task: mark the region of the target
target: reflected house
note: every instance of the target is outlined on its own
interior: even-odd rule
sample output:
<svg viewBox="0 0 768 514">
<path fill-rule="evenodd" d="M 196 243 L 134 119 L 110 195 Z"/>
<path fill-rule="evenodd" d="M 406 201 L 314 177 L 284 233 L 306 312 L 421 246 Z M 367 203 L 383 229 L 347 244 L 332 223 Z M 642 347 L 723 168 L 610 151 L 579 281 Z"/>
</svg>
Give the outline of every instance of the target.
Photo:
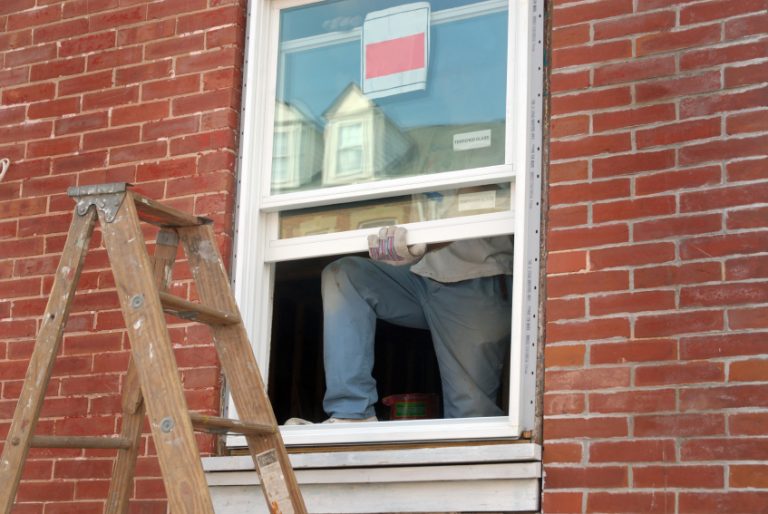
<svg viewBox="0 0 768 514">
<path fill-rule="evenodd" d="M 364 182 L 393 176 L 402 163 L 408 159 L 412 152 L 413 142 L 401 129 L 390 120 L 376 104 L 365 96 L 356 84 L 351 83 L 339 96 L 324 114 L 326 120 L 325 133 L 325 153 L 322 178 L 322 185 L 327 186 Z"/>
<path fill-rule="evenodd" d="M 297 106 L 286 102 L 278 101 L 275 108 L 275 119 L 272 166 L 272 190 L 276 191 L 294 189 L 312 182 L 321 172 L 323 160 L 323 140 L 322 129 L 310 115 L 306 114 Z"/>
</svg>

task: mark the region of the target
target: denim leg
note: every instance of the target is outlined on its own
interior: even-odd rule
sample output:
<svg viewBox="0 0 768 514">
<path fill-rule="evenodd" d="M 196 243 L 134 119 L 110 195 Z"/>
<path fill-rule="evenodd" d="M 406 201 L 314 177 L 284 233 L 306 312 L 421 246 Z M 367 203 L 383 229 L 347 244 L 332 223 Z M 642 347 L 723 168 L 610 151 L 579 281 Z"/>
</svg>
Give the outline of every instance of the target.
<svg viewBox="0 0 768 514">
<path fill-rule="evenodd" d="M 330 264 L 323 270 L 321 278 L 324 318 L 324 359 L 326 378 L 326 392 L 324 400 L 324 409 L 329 415 L 342 418 L 365 418 L 375 414 L 374 405 L 377 400 L 376 383 L 372 376 L 376 319 L 380 318 L 399 325 L 416 328 L 428 328 L 419 300 L 424 288 L 421 277 L 411 273 L 408 266 L 393 266 L 358 257 L 345 257 Z"/>
<path fill-rule="evenodd" d="M 503 292 L 500 277 L 487 277 L 450 284 L 444 284 L 428 281 L 428 292 L 423 303 L 439 365 L 443 390 L 444 418 L 490 416 L 499 416 L 504 414 L 496 404 L 496 398 L 499 390 L 501 373 L 509 344 L 511 325 L 511 303 Z M 507 291 L 511 291 L 511 278 L 505 277 Z"/>
</svg>

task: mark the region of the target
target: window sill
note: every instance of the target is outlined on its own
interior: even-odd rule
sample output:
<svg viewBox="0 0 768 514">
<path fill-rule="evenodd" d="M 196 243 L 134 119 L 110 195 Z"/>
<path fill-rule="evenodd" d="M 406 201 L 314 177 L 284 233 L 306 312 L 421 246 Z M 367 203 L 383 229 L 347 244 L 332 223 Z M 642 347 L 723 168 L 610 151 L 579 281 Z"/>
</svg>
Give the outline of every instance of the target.
<svg viewBox="0 0 768 514">
<path fill-rule="evenodd" d="M 486 511 L 537 511 L 539 503 L 539 480 L 541 476 L 541 447 L 534 443 L 495 444 L 410 448 L 386 448 L 355 451 L 325 451 L 305 453 L 292 453 L 290 457 L 309 510 L 318 513 Z M 250 456 L 206 457 L 203 464 L 216 511 L 227 514 L 267 512 Z"/>
</svg>

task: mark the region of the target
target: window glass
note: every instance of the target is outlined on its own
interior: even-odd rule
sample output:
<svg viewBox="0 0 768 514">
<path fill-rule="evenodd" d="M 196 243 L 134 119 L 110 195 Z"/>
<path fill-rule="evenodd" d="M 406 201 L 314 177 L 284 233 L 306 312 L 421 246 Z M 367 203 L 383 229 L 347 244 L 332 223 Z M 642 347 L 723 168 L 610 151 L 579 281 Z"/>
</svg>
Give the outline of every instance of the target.
<svg viewBox="0 0 768 514">
<path fill-rule="evenodd" d="M 286 170 L 273 160 L 272 194 L 504 164 L 507 54 L 507 1 L 436 0 L 427 2 L 340 0 L 281 10 L 280 18 L 275 133 L 290 126 L 298 139 L 289 149 L 295 170 Z M 274 139 L 274 153 L 278 154 L 281 141 Z"/>
</svg>

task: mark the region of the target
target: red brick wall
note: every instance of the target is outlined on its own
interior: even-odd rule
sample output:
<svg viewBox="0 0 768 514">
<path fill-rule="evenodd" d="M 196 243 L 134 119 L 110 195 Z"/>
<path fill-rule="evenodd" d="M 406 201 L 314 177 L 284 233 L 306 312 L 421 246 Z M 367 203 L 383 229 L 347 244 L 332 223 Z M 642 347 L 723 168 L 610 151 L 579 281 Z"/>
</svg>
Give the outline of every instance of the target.
<svg viewBox="0 0 768 514">
<path fill-rule="evenodd" d="M 5 438 L 74 206 L 65 193 L 68 186 L 121 181 L 133 182 L 141 192 L 179 208 L 214 218 L 225 261 L 231 255 L 234 173 L 244 31 L 244 0 L 1 0 L 0 7 L 0 155 L 13 162 L 0 186 L 0 440 Z M 38 432 L 58 434 L 111 434 L 118 430 L 119 393 L 128 356 L 128 346 L 105 253 L 96 232 L 51 383 Z M 32 450 L 15 513 L 102 513 L 113 451 Z M 191 409 L 217 414 L 220 400 L 219 372 L 207 329 L 176 323 L 170 329 Z M 152 443 L 144 437 L 132 512 L 165 512 L 164 494 Z M 172 287 L 177 294 L 194 295 L 183 267 Z M 199 438 L 204 452 L 213 452 L 213 439 Z"/>
<path fill-rule="evenodd" d="M 544 419 L 544 512 L 766 512 L 768 501 L 768 284 L 768 6 L 767 0 L 554 0 L 553 5 L 551 159 L 549 190 Z"/>
</svg>

